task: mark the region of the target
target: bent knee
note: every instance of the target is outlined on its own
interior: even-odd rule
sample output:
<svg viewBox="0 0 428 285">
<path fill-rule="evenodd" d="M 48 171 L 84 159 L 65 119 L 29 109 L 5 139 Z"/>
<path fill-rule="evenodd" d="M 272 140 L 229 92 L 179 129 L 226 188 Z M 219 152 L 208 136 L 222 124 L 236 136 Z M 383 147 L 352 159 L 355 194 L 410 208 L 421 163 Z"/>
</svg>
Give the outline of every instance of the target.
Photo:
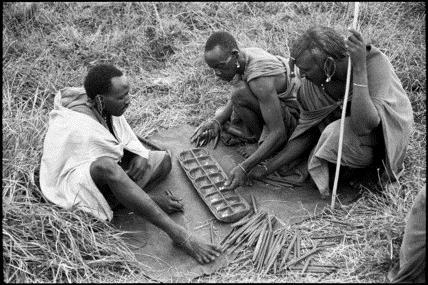
<svg viewBox="0 0 428 285">
<path fill-rule="evenodd" d="M 122 169 L 115 160 L 109 157 L 100 157 L 91 163 L 90 169 L 90 173 L 92 178 L 97 185 L 101 185 L 105 184 L 109 181 L 119 179 L 123 171 Z"/>
<path fill-rule="evenodd" d="M 166 153 L 161 163 L 161 173 L 162 175 L 166 175 L 170 173 L 172 166 L 170 153 Z"/>
</svg>

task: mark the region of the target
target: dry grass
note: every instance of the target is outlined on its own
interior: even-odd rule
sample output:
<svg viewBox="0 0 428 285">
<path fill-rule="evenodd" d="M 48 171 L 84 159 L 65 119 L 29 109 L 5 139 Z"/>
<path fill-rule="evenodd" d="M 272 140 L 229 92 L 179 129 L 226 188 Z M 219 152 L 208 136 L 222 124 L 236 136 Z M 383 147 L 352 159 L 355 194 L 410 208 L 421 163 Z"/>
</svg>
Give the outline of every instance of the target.
<svg viewBox="0 0 428 285">
<path fill-rule="evenodd" d="M 92 218 L 85 213 L 77 210 L 67 211 L 48 204 L 25 201 L 11 203 L 3 208 L 5 214 L 3 218 L 3 241 L 4 281 L 9 282 L 56 282 L 82 282 L 113 277 L 120 280 L 122 274 L 131 277 L 139 272 L 138 262 L 133 253 L 120 238 L 124 233 Z"/>
<path fill-rule="evenodd" d="M 155 3 L 159 18 L 154 11 L 152 3 L 41 3 L 34 18 L 27 20 L 11 17 L 11 4 L 3 4 L 3 164 L 3 171 L 3 266 L 4 280 L 10 282 L 88 282 L 140 280 L 134 276 L 143 276 L 137 269 L 134 257 L 121 241 L 119 232 L 106 224 L 93 221 L 90 217 L 78 211 L 65 211 L 44 202 L 34 182 L 33 172 L 41 156 L 42 144 L 55 91 L 64 87 L 81 85 L 88 67 L 101 62 L 111 62 L 127 72 L 132 84 L 132 105 L 125 115 L 138 134 L 145 136 L 164 128 L 174 127 L 186 123 L 195 125 L 212 115 L 217 108 L 227 101 L 229 85 L 215 80 L 212 72 L 205 65 L 202 56 L 204 42 L 212 31 L 222 29 L 227 30 L 236 36 L 241 46 L 258 46 L 276 54 L 288 55 L 288 45 L 304 30 L 315 23 L 332 26 L 344 32 L 351 22 L 348 3 L 291 3 L 257 2 L 169 3 Z M 332 251 L 320 253 L 319 258 L 337 263 L 342 268 L 330 276 L 260 275 L 249 266 L 240 269 L 233 267 L 195 281 L 218 282 L 382 282 L 392 259 L 396 259 L 404 226 L 404 218 L 417 192 L 426 185 L 426 114 L 425 3 L 361 3 L 360 21 L 362 34 L 388 55 L 411 100 L 416 122 L 405 163 L 407 169 L 398 187 L 388 187 L 383 183 L 381 194 L 373 189 L 365 189 L 363 197 L 349 209 L 323 215 L 294 227 L 308 228 L 308 233 L 330 231 L 354 232 Z M 363 227 L 356 230 L 329 223 L 332 216 Z"/>
</svg>

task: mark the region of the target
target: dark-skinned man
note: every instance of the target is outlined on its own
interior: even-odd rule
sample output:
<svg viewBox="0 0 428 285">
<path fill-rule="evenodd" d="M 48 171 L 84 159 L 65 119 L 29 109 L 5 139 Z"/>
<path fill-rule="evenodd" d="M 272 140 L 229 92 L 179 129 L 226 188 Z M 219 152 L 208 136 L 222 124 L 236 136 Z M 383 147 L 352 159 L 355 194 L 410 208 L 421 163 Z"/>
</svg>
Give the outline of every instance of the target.
<svg viewBox="0 0 428 285">
<path fill-rule="evenodd" d="M 348 61 L 351 56 L 352 71 L 349 102 L 345 119 L 341 165 L 355 172 L 373 165 L 379 160 L 384 160 L 386 173 L 392 181 L 398 179 L 404 168 L 403 163 L 411 132 L 413 121 L 413 114 L 410 102 L 388 58 L 378 49 L 370 44 L 366 44 L 361 34 L 350 28 L 351 35 L 345 39 L 334 30 L 328 27 L 317 26 L 311 28 L 301 35 L 293 45 L 290 52 L 294 63 L 299 69 L 302 80 L 298 95 L 298 99 L 301 109 L 299 123 L 286 146 L 278 154 L 263 165 L 255 167 L 249 176 L 257 180 L 270 173 L 289 168 L 296 160 L 303 159 L 307 166 L 307 170 L 324 199 L 330 195 L 330 169 L 336 164 L 339 140 L 339 129 L 342 103 L 345 91 Z"/>
<path fill-rule="evenodd" d="M 236 127 L 230 123 L 232 117 L 239 117 L 243 127 L 239 130 L 246 138 L 255 138 L 259 144 L 257 150 L 242 162 L 232 169 L 227 180 L 224 185 L 225 189 L 233 189 L 246 183 L 248 174 L 253 167 L 270 157 L 279 149 L 283 147 L 296 126 L 299 114 L 299 110 L 295 95 L 292 91 L 292 77 L 289 70 L 288 60 L 282 57 L 275 56 L 259 48 L 239 48 L 233 36 L 227 32 L 220 31 L 212 34 L 206 42 L 204 57 L 208 66 L 214 69 L 216 76 L 225 81 L 234 81 L 231 97 L 227 104 L 217 112 L 214 117 L 203 124 L 196 130 L 191 139 L 199 146 L 203 146 L 214 138 L 219 136 L 222 127 L 232 133 L 232 129 L 236 131 Z M 199 143 L 202 139 L 203 143 Z"/>
<path fill-rule="evenodd" d="M 118 69 L 111 65 L 101 64 L 90 69 L 85 79 L 84 87 L 64 88 L 57 93 L 54 100 L 54 109 L 50 112 L 48 128 L 44 142 L 40 173 L 40 184 L 42 192 L 48 200 L 66 209 L 76 207 L 93 215 L 100 220 L 111 220 L 113 216 L 113 208 L 119 203 L 143 217 L 167 233 L 175 243 L 201 263 L 210 263 L 222 252 L 217 246 L 202 241 L 171 219 L 167 214 L 183 210 L 183 206 L 177 197 L 170 191 L 162 195 L 155 195 L 145 192 L 168 175 L 171 169 L 171 158 L 166 151 L 151 151 L 145 148 L 138 139 L 123 115 L 130 104 L 130 85 L 126 76 Z"/>
</svg>

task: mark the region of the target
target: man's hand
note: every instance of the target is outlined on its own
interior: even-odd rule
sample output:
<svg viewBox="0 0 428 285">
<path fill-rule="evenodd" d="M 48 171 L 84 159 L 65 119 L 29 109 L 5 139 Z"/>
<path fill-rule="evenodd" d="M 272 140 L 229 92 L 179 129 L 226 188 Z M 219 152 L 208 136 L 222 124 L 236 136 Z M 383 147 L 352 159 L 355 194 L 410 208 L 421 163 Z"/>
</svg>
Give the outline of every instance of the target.
<svg viewBox="0 0 428 285">
<path fill-rule="evenodd" d="M 148 160 L 138 155 L 135 155 L 130 162 L 129 165 L 128 169 L 126 170 L 125 171 L 130 178 L 135 181 L 139 180 L 143 177 L 146 170 L 148 166 Z"/>
<path fill-rule="evenodd" d="M 168 199 L 170 200 L 168 206 L 167 204 L 166 211 L 168 213 L 172 213 L 177 212 L 179 211 L 184 212 L 184 207 L 181 201 L 182 201 L 182 198 L 179 198 L 174 195 L 173 194 L 170 190 L 167 190 L 165 193 Z"/>
<path fill-rule="evenodd" d="M 255 180 L 261 180 L 268 175 L 266 166 L 260 164 L 256 166 L 249 172 L 249 178 Z"/>
<path fill-rule="evenodd" d="M 348 30 L 353 34 L 347 38 L 345 41 L 345 45 L 351 58 L 352 65 L 355 67 L 366 63 L 366 45 L 362 36 L 359 32 L 351 28 Z"/>
<path fill-rule="evenodd" d="M 237 166 L 232 169 L 232 170 L 229 177 L 225 182 L 223 188 L 223 189 L 228 190 L 233 190 L 240 186 L 245 185 L 249 183 L 248 178 L 244 171 L 238 166 Z"/>
<path fill-rule="evenodd" d="M 221 127 L 219 122 L 215 120 L 211 120 L 201 124 L 195 131 L 191 137 L 191 143 L 195 143 L 197 147 L 201 147 L 206 145 L 207 144 L 213 139 L 215 138 L 215 142 L 214 149 L 217 144 L 219 139 L 220 133 L 220 129 Z"/>
</svg>

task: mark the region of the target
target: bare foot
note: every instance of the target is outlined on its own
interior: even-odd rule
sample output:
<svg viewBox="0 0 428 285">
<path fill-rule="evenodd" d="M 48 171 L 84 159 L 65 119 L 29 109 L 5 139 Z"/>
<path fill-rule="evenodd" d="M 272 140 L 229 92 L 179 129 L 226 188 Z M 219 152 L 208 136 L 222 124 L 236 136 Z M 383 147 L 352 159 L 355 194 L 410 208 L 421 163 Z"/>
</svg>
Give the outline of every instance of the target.
<svg viewBox="0 0 428 285">
<path fill-rule="evenodd" d="M 176 245 L 182 248 L 191 256 L 196 259 L 200 264 L 206 264 L 214 261 L 218 257 L 219 257 L 221 253 L 221 249 L 217 246 L 212 244 L 203 242 L 191 234 L 182 244 L 176 243 Z"/>
<path fill-rule="evenodd" d="M 154 202 L 158 204 L 159 207 L 167 213 L 170 214 L 181 211 L 182 213 L 183 211 L 183 204 L 179 201 L 183 200 L 174 196 L 169 190 L 164 193 L 159 195 L 150 194 L 150 196 Z"/>
<path fill-rule="evenodd" d="M 356 191 L 359 191 L 360 190 L 360 186 L 361 184 L 357 181 L 349 181 L 349 184 L 352 189 Z"/>
</svg>

